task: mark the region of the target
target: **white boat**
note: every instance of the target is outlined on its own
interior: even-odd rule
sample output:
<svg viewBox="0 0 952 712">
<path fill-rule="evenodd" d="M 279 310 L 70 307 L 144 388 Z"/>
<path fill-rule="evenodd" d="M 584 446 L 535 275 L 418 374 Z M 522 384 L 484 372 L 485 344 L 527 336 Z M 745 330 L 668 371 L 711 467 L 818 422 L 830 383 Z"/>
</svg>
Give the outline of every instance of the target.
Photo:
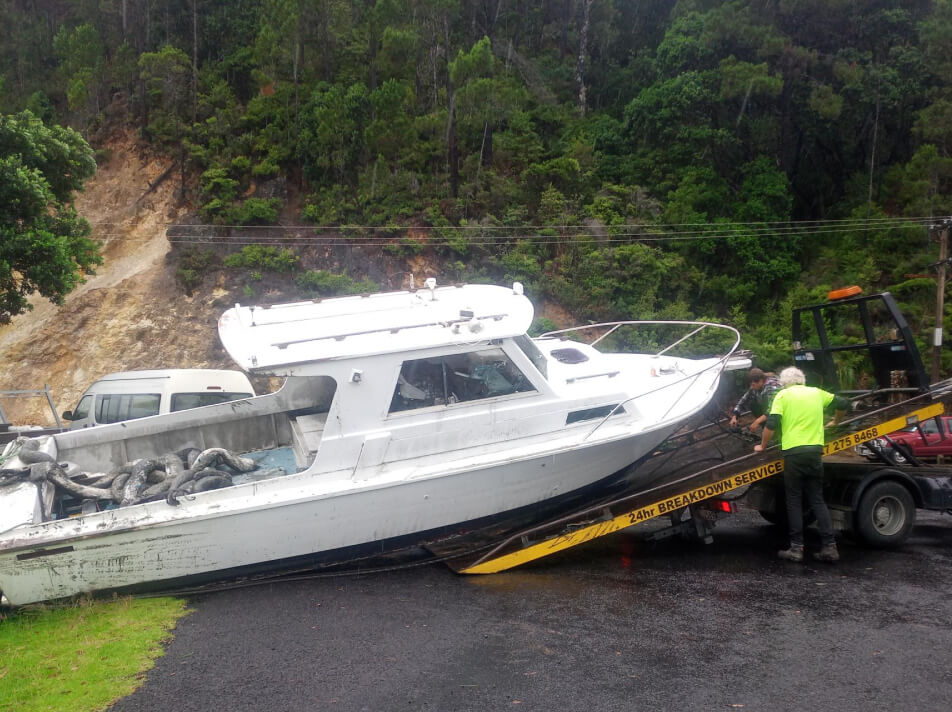
<svg viewBox="0 0 952 712">
<path fill-rule="evenodd" d="M 750 365 L 731 358 L 740 340 L 734 328 L 699 322 L 623 322 L 585 327 L 600 337 L 590 345 L 561 332 L 533 339 L 527 336 L 534 310 L 517 282 L 512 288 L 478 285 L 439 287 L 430 279 L 425 289 L 261 307 L 234 306 L 219 319 L 220 339 L 237 364 L 252 373 L 285 376 L 284 387 L 272 394 L 50 436 L 39 444 L 39 451 L 82 472 L 106 472 L 137 458 L 152 458 L 189 448 L 224 448 L 259 461 L 270 476 L 238 475 L 233 486 L 184 496 L 177 507 L 162 500 L 100 510 L 89 501 L 50 506 L 52 485 L 24 481 L 0 487 L 0 592 L 14 605 L 97 591 L 160 587 L 323 561 L 335 561 L 417 544 L 517 514 L 540 515 L 567 501 L 595 497 L 711 401 L 724 368 Z M 624 326 L 681 331 L 673 344 L 640 354 L 602 352 L 595 346 Z M 728 335 L 722 352 L 702 358 L 676 357 L 676 349 L 713 330 Z M 2 465 L 9 473 L 21 465 L 15 458 Z"/>
</svg>

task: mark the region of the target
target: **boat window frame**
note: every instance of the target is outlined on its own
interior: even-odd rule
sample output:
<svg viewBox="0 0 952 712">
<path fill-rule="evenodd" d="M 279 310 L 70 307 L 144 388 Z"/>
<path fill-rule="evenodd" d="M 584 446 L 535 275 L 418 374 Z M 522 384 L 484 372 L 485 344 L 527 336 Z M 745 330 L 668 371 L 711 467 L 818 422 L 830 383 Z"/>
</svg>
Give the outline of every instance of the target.
<svg viewBox="0 0 952 712">
<path fill-rule="evenodd" d="M 548 360 L 546 356 L 528 334 L 522 334 L 512 338 L 513 342 L 547 382 L 548 379 Z"/>
<path fill-rule="evenodd" d="M 397 367 L 387 407 L 386 418 L 399 417 L 413 414 L 480 405 L 517 398 L 539 396 L 542 392 L 538 385 L 530 376 L 522 365 L 504 348 L 504 344 L 494 340 L 478 348 L 439 353 L 423 356 L 416 354 L 417 358 L 408 358 L 401 361 Z M 412 408 L 394 410 L 393 405 L 406 364 L 417 361 L 424 361 L 428 359 L 439 359 L 442 364 L 446 363 L 444 359 L 475 354 L 486 353 L 497 350 L 519 374 L 527 388 L 513 392 L 455 401 L 450 403 L 439 403 Z"/>
</svg>

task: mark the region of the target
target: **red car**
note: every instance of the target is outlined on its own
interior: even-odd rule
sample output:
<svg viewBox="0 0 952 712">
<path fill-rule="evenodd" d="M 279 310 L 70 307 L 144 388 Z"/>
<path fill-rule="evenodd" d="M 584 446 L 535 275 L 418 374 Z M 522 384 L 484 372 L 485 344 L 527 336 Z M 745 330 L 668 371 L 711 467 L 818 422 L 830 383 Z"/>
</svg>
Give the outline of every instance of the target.
<svg viewBox="0 0 952 712">
<path fill-rule="evenodd" d="M 933 459 L 939 456 L 952 456 L 952 416 L 943 415 L 896 431 L 883 438 L 877 438 L 856 448 L 857 452 L 873 460 L 886 460 L 900 465 L 908 460 L 907 451 L 919 459 Z M 898 444 L 898 448 L 893 445 Z"/>
</svg>

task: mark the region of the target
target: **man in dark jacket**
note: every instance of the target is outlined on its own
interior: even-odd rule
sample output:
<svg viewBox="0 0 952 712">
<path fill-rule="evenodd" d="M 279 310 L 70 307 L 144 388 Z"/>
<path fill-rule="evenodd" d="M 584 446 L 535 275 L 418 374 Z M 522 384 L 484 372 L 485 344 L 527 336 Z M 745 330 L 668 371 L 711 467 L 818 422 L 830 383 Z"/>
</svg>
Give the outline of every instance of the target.
<svg viewBox="0 0 952 712">
<path fill-rule="evenodd" d="M 830 514 L 823 498 L 823 483 L 824 409 L 831 406 L 836 410 L 833 422 L 837 422 L 850 405 L 845 399 L 818 388 L 806 386 L 804 373 L 795 367 L 783 369 L 779 379 L 783 388 L 774 398 L 762 435 L 761 443 L 753 448 L 759 452 L 766 448 L 775 431 L 781 429 L 781 448 L 784 458 L 784 479 L 790 543 L 788 548 L 777 553 L 780 558 L 798 562 L 804 559 L 803 518 L 803 500 L 804 496 L 815 514 L 823 548 L 813 555 L 817 560 L 831 562 L 839 560 Z"/>
<path fill-rule="evenodd" d="M 736 426 L 738 417 L 747 409 L 751 410 L 755 417 L 748 427 L 752 432 L 763 424 L 767 418 L 774 397 L 782 388 L 780 381 L 772 374 L 768 374 L 756 367 L 750 370 L 748 375 L 749 383 L 749 388 L 740 399 L 733 409 L 730 424 L 731 428 Z"/>
</svg>

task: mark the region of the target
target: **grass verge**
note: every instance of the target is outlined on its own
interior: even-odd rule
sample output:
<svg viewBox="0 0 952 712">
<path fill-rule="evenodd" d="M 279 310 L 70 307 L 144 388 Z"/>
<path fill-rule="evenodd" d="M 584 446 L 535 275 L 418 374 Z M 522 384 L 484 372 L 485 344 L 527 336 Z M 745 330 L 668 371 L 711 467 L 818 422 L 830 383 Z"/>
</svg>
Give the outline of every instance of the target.
<svg viewBox="0 0 952 712">
<path fill-rule="evenodd" d="M 129 694 L 141 684 L 145 673 L 163 653 L 162 643 L 167 640 L 177 620 L 187 613 L 184 600 L 169 598 L 140 599 L 118 598 L 110 601 L 81 600 L 69 606 L 32 606 L 0 615 L 0 712 L 34 712 L 49 710 L 60 712 L 90 712 L 104 709 L 115 700 Z"/>
</svg>

